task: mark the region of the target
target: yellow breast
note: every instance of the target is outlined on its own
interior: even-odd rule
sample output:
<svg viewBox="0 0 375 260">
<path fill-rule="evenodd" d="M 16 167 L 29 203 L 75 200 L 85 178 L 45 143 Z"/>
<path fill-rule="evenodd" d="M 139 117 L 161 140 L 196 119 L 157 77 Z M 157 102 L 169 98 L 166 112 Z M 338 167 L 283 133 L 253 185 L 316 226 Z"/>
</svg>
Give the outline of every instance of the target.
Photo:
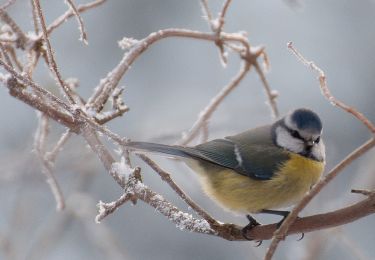
<svg viewBox="0 0 375 260">
<path fill-rule="evenodd" d="M 224 169 L 221 167 L 203 167 L 197 163 L 188 163 L 189 166 L 197 172 L 201 178 L 203 188 L 207 194 L 225 208 L 234 211 L 244 213 L 255 213 L 265 209 L 274 209 L 290 205 L 295 203 L 302 198 L 307 191 L 318 181 L 324 169 L 324 163 L 312 160 L 308 158 L 295 154 L 290 153 L 290 158 L 270 180 L 256 180 L 233 171 L 229 169 Z"/>
</svg>

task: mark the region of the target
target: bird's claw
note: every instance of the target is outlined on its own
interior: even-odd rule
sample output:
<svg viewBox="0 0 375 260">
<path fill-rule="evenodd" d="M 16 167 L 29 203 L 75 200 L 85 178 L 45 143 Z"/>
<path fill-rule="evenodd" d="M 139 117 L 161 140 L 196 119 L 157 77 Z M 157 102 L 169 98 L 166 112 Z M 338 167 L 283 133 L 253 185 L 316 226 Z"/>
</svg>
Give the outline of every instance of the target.
<svg viewBox="0 0 375 260">
<path fill-rule="evenodd" d="M 303 233 L 301 233 L 301 237 L 298 239 L 296 240 L 299 241 L 300 241 L 304 238 L 305 234 Z"/>
<path fill-rule="evenodd" d="M 261 225 L 257 220 L 250 215 L 246 215 L 247 219 L 249 220 L 249 224 L 244 227 L 241 231 L 243 237 L 247 240 L 251 241 L 252 239 L 247 236 L 247 232 L 251 230 L 253 228 L 257 226 Z M 262 244 L 262 240 L 256 242 L 258 242 L 258 246 L 257 244 L 256 247 L 260 246 Z"/>
</svg>

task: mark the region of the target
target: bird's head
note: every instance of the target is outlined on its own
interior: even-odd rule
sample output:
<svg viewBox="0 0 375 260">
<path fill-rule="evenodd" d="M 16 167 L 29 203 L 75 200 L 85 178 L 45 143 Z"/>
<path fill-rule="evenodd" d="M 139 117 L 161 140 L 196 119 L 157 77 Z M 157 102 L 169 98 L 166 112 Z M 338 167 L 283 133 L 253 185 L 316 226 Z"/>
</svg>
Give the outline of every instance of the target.
<svg viewBox="0 0 375 260">
<path fill-rule="evenodd" d="M 301 108 L 293 111 L 278 121 L 274 123 L 273 132 L 274 141 L 277 146 L 284 148 L 291 152 L 319 161 L 325 161 L 325 148 L 321 138 L 322 130 L 322 123 L 318 115 L 309 109 Z"/>
</svg>

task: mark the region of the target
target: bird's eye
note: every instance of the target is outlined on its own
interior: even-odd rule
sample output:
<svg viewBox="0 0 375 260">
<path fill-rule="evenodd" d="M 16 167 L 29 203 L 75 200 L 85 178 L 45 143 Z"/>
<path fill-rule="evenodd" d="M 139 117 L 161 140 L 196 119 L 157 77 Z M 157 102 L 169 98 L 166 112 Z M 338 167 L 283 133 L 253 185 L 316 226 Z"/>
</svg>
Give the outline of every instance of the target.
<svg viewBox="0 0 375 260">
<path fill-rule="evenodd" d="M 300 139 L 302 139 L 302 138 L 297 130 L 293 130 L 290 132 L 292 137 Z"/>
<path fill-rule="evenodd" d="M 320 137 L 317 137 L 314 141 L 314 143 L 319 143 L 320 141 Z"/>
</svg>

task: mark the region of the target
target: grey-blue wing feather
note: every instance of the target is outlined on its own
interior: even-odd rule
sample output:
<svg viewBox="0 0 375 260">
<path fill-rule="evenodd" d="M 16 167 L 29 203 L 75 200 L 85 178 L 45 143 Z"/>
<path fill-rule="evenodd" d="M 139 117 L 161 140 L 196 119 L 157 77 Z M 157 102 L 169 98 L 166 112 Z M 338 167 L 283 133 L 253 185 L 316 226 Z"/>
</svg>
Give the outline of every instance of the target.
<svg viewBox="0 0 375 260">
<path fill-rule="evenodd" d="M 217 139 L 192 147 L 173 146 L 140 142 L 130 142 L 128 147 L 137 149 L 168 154 L 175 156 L 196 159 L 202 162 L 207 162 L 234 170 L 240 174 L 259 180 L 266 180 L 270 179 L 283 163 L 289 158 L 287 153 L 272 143 L 271 130 L 270 126 L 266 126 L 259 128 L 253 129 L 237 135 L 228 137 L 224 139 Z"/>
<path fill-rule="evenodd" d="M 275 145 L 273 142 L 270 125 L 252 129 L 234 136 L 230 136 L 223 139 L 218 139 L 205 143 L 196 146 L 195 149 L 206 158 L 207 161 L 232 169 L 240 174 L 245 175 L 258 180 L 267 180 L 271 178 L 289 157 L 287 153 L 281 148 Z"/>
</svg>

